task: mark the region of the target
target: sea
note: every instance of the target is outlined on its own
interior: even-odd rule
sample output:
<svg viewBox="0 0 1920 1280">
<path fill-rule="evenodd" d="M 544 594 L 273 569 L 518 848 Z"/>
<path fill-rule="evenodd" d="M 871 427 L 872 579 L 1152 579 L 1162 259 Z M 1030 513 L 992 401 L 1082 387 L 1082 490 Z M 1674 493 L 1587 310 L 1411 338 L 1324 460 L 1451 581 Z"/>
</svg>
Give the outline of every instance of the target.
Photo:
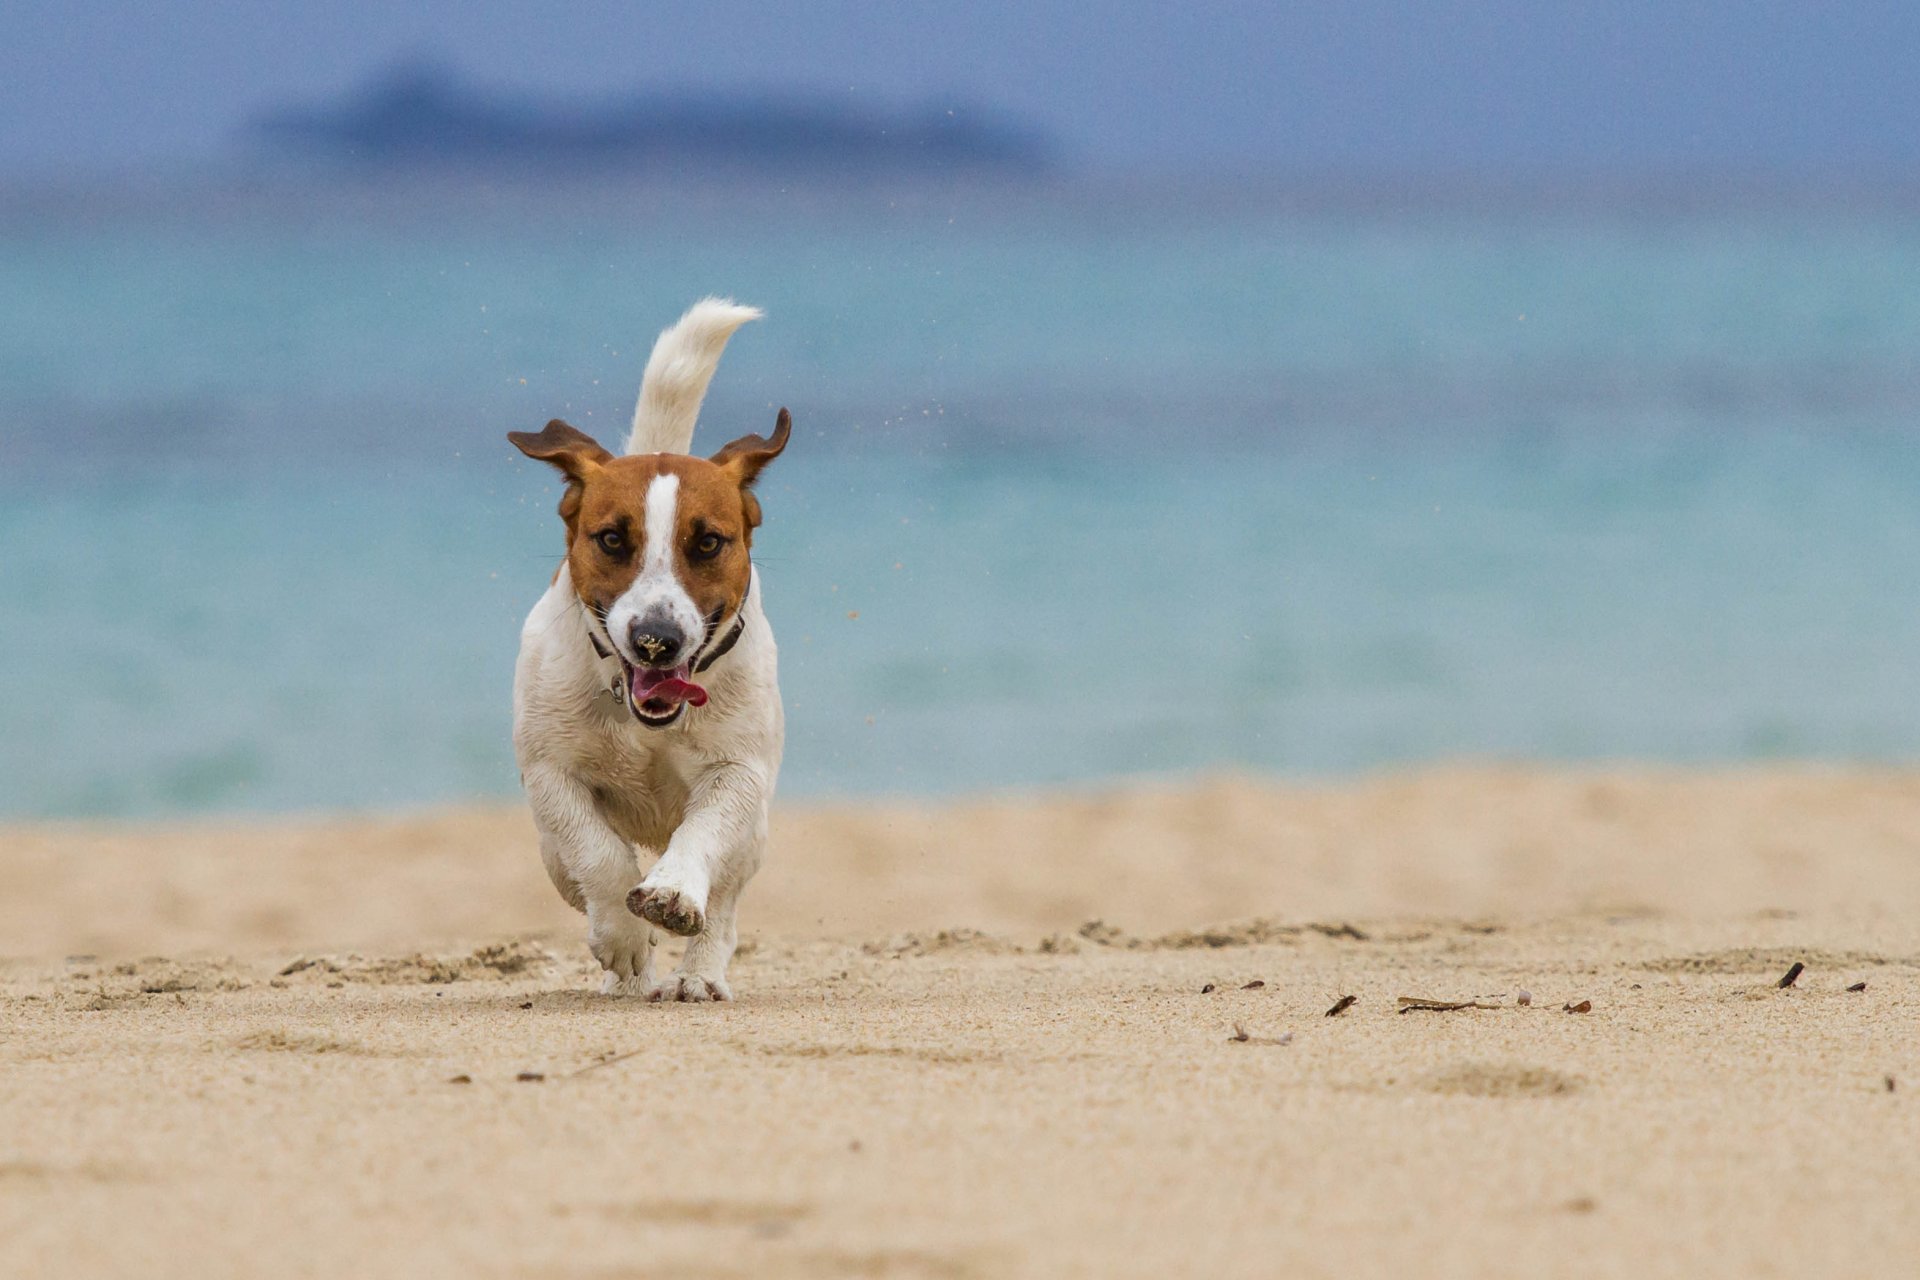
<svg viewBox="0 0 1920 1280">
<path fill-rule="evenodd" d="M 702 451 L 794 412 L 794 442 L 765 475 L 756 555 L 779 644 L 789 728 L 782 794 L 808 798 L 1013 793 L 1223 771 L 1315 780 L 1460 761 L 1715 767 L 1773 761 L 1897 764 L 1920 760 L 1920 226 L 1914 200 L 1828 195 L 1466 192 L 1123 180 L 655 184 L 529 176 L 216 173 L 0 192 L 0 818 L 29 819 L 406 810 L 516 795 L 509 697 L 518 629 L 562 553 L 556 477 L 504 440 L 558 416 L 618 447 L 652 337 L 699 296 L 726 294 L 767 311 L 732 341 L 702 416 Z"/>
</svg>

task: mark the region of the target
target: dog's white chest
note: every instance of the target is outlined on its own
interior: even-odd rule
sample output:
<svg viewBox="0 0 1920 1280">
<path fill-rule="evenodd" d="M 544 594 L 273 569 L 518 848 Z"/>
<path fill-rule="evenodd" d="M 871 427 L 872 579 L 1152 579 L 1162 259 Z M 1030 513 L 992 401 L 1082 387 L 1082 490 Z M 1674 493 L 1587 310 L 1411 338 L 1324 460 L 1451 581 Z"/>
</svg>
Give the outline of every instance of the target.
<svg viewBox="0 0 1920 1280">
<path fill-rule="evenodd" d="M 609 823 L 627 839 L 657 850 L 663 849 L 685 814 L 692 779 L 699 765 L 683 734 L 673 729 L 646 729 L 632 723 L 623 705 L 608 699 L 612 714 L 600 717 L 591 741 L 574 757 L 572 769 L 592 790 Z"/>
</svg>

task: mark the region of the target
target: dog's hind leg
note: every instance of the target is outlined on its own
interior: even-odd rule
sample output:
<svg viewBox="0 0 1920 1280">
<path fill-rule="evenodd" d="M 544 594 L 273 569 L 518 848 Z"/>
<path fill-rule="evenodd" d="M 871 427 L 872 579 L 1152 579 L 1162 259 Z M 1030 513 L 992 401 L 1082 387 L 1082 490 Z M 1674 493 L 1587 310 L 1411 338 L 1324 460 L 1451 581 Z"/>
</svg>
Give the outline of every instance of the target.
<svg viewBox="0 0 1920 1280">
<path fill-rule="evenodd" d="M 587 786 L 555 767 L 528 768 L 522 776 L 539 833 L 542 858 L 562 896 L 588 916 L 588 948 L 603 969 L 602 992 L 646 992 L 653 987 L 653 930 L 626 909 L 626 895 L 639 874 L 634 848 L 605 821 Z"/>
<path fill-rule="evenodd" d="M 561 854 L 559 840 L 549 840 L 543 830 L 538 844 L 543 863 L 553 885 L 567 903 L 575 910 L 584 913 L 586 909 L 586 900 Z"/>
</svg>

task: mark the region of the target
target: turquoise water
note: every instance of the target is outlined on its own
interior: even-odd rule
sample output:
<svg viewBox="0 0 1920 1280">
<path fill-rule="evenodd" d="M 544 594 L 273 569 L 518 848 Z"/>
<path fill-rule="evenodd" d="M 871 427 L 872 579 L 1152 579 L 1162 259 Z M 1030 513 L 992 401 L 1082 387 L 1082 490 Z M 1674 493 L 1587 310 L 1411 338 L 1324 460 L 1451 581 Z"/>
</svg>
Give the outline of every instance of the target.
<svg viewBox="0 0 1920 1280">
<path fill-rule="evenodd" d="M 763 484 L 768 523 L 757 546 L 782 647 L 791 734 L 783 787 L 797 794 L 939 793 L 1229 766 L 1322 775 L 1446 758 L 1892 761 L 1920 757 L 1920 225 L 1895 212 L 1824 209 L 1646 214 L 1290 210 L 1277 199 L 1079 191 L 852 193 L 746 200 L 624 192 L 169 190 L 156 197 L 6 204 L 0 243 L 0 815 L 77 815 L 407 806 L 514 792 L 507 694 L 519 619 L 543 587 L 560 547 L 554 483 L 501 438 L 557 415 L 617 440 L 651 336 L 696 295 L 726 291 L 769 309 L 730 349 L 704 418 L 709 447 L 793 407 L 799 434 Z"/>
</svg>

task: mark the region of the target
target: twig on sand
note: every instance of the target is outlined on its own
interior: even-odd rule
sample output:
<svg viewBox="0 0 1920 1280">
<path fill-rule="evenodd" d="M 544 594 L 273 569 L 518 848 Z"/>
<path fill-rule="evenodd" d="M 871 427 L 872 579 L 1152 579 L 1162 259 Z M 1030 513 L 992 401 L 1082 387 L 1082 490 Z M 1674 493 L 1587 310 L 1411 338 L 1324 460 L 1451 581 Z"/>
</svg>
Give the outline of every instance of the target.
<svg viewBox="0 0 1920 1280">
<path fill-rule="evenodd" d="M 1563 1012 L 1578 1014 L 1585 1014 L 1591 1012 L 1593 1002 L 1584 999 L 1577 1003 L 1570 1002 L 1563 1005 Z"/>
<path fill-rule="evenodd" d="M 1805 969 L 1805 965 L 1801 962 L 1795 961 L 1782 978 L 1778 981 L 1777 986 L 1781 989 L 1787 989 L 1793 987 L 1798 979 Z"/>
<path fill-rule="evenodd" d="M 1846 990 L 1851 993 L 1860 993 L 1867 991 L 1867 982 L 1861 981 L 1847 987 Z"/>
<path fill-rule="evenodd" d="M 1432 1011 L 1447 1012 L 1472 1009 L 1483 1010 L 1495 1010 L 1501 1006 L 1481 1002 L 1476 1000 L 1462 1001 L 1444 1001 L 1418 997 L 1400 996 L 1398 1000 L 1399 1007 L 1397 1011 L 1402 1014 L 1414 1011 Z"/>
<path fill-rule="evenodd" d="M 1337 1017 L 1342 1014 L 1357 1002 L 1357 996 L 1351 995 L 1342 995 L 1333 1006 L 1328 1009 L 1323 1016 L 1329 1018 Z"/>
<path fill-rule="evenodd" d="M 574 1078 L 589 1072 L 635 1057 L 644 1051 L 642 1048 L 610 1056 L 604 1058 L 568 1073 L 565 1078 Z"/>
<path fill-rule="evenodd" d="M 1241 988 L 1243 990 L 1251 990 L 1264 988 L 1266 984 L 1263 979 L 1255 979 L 1244 984 Z"/>
</svg>

